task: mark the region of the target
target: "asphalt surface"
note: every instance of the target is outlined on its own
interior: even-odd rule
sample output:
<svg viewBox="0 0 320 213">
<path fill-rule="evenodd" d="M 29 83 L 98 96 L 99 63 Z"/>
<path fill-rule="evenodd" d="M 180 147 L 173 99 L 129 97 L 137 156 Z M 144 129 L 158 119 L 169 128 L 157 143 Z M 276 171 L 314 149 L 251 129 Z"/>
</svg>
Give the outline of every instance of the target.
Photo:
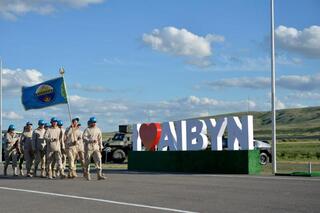
<svg viewBox="0 0 320 213">
<path fill-rule="evenodd" d="M 104 171 L 108 178 L 104 181 L 97 181 L 94 176 L 92 181 L 87 181 L 80 177 L 73 179 L 58 179 L 52 180 L 37 178 L 14 177 L 10 176 L 6 177 L 2 176 L 2 167 L 0 167 L 0 212 L 21 213 L 31 212 L 36 213 L 43 213 L 66 212 L 70 213 L 115 212 L 171 212 L 175 211 L 206 212 L 320 212 L 320 178 L 285 177 L 265 176 L 231 175 L 197 175 L 175 174 L 141 173 L 113 170 Z M 9 176 L 12 170 L 9 168 Z"/>
</svg>

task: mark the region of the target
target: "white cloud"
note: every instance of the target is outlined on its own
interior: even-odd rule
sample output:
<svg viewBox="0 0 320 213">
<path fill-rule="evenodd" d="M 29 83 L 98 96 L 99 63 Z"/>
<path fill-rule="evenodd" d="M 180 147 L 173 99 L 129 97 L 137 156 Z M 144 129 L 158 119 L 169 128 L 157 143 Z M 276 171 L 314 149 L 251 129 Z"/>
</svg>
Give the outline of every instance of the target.
<svg viewBox="0 0 320 213">
<path fill-rule="evenodd" d="M 189 64 L 200 65 L 201 67 L 211 65 L 208 61 L 208 57 L 212 55 L 212 51 L 211 44 L 214 42 L 224 42 L 224 37 L 219 35 L 209 34 L 203 37 L 190 32 L 184 28 L 180 29 L 171 26 L 169 27 L 165 27 L 162 29 L 154 29 L 151 34 L 143 34 L 142 39 L 145 44 L 149 45 L 153 49 L 158 51 L 167 53 L 178 56 L 186 57 Z M 200 62 L 205 61 L 205 64 Z"/>
<path fill-rule="evenodd" d="M 91 4 L 96 4 L 101 3 L 105 0 L 1 0 L 0 3 L 0 15 L 6 19 L 11 20 L 15 20 L 20 16 L 24 15 L 28 13 L 35 13 L 43 15 L 50 14 L 57 10 L 60 7 L 67 6 L 75 8 L 78 8 L 85 7 Z"/>
<path fill-rule="evenodd" d="M 70 104 L 75 112 L 76 113 L 106 114 L 111 113 L 120 113 L 124 112 L 128 110 L 128 108 L 125 103 L 118 102 L 114 101 L 98 99 L 93 99 L 80 96 L 76 95 L 69 96 L 70 100 Z"/>
<path fill-rule="evenodd" d="M 225 40 L 225 38 L 223 36 L 219 35 L 211 34 L 207 34 L 205 37 L 206 40 L 210 42 L 224 42 Z"/>
<path fill-rule="evenodd" d="M 318 92 L 295 92 L 297 93 L 288 94 L 290 95 L 286 96 L 286 99 L 299 100 L 320 100 L 320 93 Z"/>
<path fill-rule="evenodd" d="M 254 89 L 262 89 L 267 88 L 270 84 L 270 78 L 265 77 L 261 77 L 251 78 L 244 77 L 242 78 L 235 78 L 225 79 L 209 82 L 205 83 L 211 88 L 217 89 L 221 88 L 236 87 L 240 87 Z"/>
<path fill-rule="evenodd" d="M 312 75 L 284 75 L 279 77 L 276 81 L 276 86 L 279 87 L 290 90 L 311 91 L 320 89 L 320 73 Z M 234 78 L 217 80 L 217 81 L 206 82 L 205 85 L 210 88 L 214 89 L 236 87 L 242 88 L 257 89 L 265 89 L 270 87 L 271 82 L 270 78 L 264 77 L 254 77 L 250 78 L 246 77 L 240 78 Z M 196 88 L 201 88 L 202 86 L 197 85 Z"/>
<path fill-rule="evenodd" d="M 14 69 L 8 69 L 4 68 L 3 71 L 3 91 L 5 94 L 9 94 L 16 93 L 20 91 L 22 86 L 28 86 L 33 85 L 39 83 L 44 80 L 42 78 L 42 73 L 35 69 L 29 69 L 21 70 L 23 69 L 18 69 L 12 70 Z"/>
<path fill-rule="evenodd" d="M 319 58 L 320 56 L 320 26 L 315 25 L 308 28 L 306 28 L 300 31 L 295 28 L 291 28 L 284 26 L 280 25 L 275 31 L 275 35 L 276 41 L 279 46 L 285 50 L 289 51 L 293 51 L 307 56 L 310 57 L 314 57 Z"/>
<path fill-rule="evenodd" d="M 277 80 L 277 84 L 282 87 L 288 89 L 307 91 L 318 89 L 320 89 L 320 73 L 313 75 L 294 75 L 282 76 Z"/>
<path fill-rule="evenodd" d="M 72 85 L 71 86 L 72 89 L 82 90 L 82 91 L 98 93 L 103 92 L 111 92 L 112 90 L 102 86 L 96 85 L 92 86 L 94 85 L 84 85 L 77 83 L 76 83 Z"/>
<path fill-rule="evenodd" d="M 215 64 L 212 68 L 212 71 L 267 71 L 271 69 L 271 61 L 269 56 L 259 57 L 254 57 L 256 58 L 250 57 L 238 56 L 220 55 L 216 57 Z M 285 55 L 277 55 L 276 60 L 276 65 L 296 66 L 302 64 L 301 59 L 294 57 L 292 58 Z"/>
<path fill-rule="evenodd" d="M 270 69 L 270 59 L 267 57 L 260 57 L 254 58 L 237 56 L 219 55 L 221 56 L 217 57 L 216 63 L 213 67 L 213 71 L 264 71 Z"/>
<path fill-rule="evenodd" d="M 62 3 L 68 4 L 69 5 L 73 7 L 85 7 L 91 4 L 98 4 L 104 2 L 104 0 L 58 0 Z"/>
<path fill-rule="evenodd" d="M 23 116 L 16 113 L 17 112 L 10 111 L 8 112 L 3 112 L 3 118 L 6 120 L 19 120 L 23 119 Z"/>
<path fill-rule="evenodd" d="M 301 65 L 303 63 L 301 59 L 296 57 L 290 58 L 284 55 L 279 55 L 279 53 L 276 57 L 276 64 L 283 65 L 292 65 L 290 66 Z M 270 63 L 270 59 L 268 59 L 269 61 L 269 65 Z"/>
<path fill-rule="evenodd" d="M 286 107 L 286 106 L 282 101 L 277 98 L 275 101 L 275 107 L 277 110 L 281 109 L 285 109 Z"/>
<path fill-rule="evenodd" d="M 288 105 L 281 100 L 279 99 L 281 98 L 277 97 L 275 99 L 275 106 L 276 110 L 288 108 L 290 107 L 291 109 L 293 106 L 292 104 Z M 261 103 L 263 110 L 269 110 L 267 111 L 271 110 L 271 93 L 269 92 L 268 91 L 266 99 Z"/>
<path fill-rule="evenodd" d="M 193 59 L 188 59 L 186 62 L 187 64 L 194 65 L 201 68 L 206 68 L 212 65 L 212 62 L 210 60 L 202 58 L 198 59 L 200 58 L 191 58 Z"/>
<path fill-rule="evenodd" d="M 246 111 L 249 104 L 250 110 L 257 110 L 258 108 L 257 104 L 253 101 L 244 100 L 234 101 L 228 101 L 213 99 L 214 98 L 191 96 L 187 96 L 189 97 L 159 102 L 161 103 L 154 103 L 154 105 L 151 105 L 155 115 L 164 115 L 158 119 L 162 120 L 177 120 L 182 119 L 202 116 L 208 114 L 214 115 L 220 113 L 233 112 Z"/>
</svg>

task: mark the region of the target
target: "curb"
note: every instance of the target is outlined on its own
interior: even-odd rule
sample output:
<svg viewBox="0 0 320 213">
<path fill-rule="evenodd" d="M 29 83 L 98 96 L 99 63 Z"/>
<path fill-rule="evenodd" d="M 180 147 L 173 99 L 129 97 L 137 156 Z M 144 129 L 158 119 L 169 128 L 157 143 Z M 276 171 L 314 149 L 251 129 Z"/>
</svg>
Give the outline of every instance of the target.
<svg viewBox="0 0 320 213">
<path fill-rule="evenodd" d="M 320 177 L 320 172 L 310 172 L 312 173 L 306 172 L 293 172 L 291 173 L 277 173 L 274 175 L 279 176 L 294 176 L 309 177 Z"/>
</svg>

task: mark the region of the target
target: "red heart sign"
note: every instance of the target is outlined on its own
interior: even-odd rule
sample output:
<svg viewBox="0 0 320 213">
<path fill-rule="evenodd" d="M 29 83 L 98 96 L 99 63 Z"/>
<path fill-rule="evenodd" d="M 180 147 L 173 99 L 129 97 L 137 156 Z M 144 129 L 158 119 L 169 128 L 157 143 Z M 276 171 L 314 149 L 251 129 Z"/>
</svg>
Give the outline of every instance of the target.
<svg viewBox="0 0 320 213">
<path fill-rule="evenodd" d="M 143 144 L 148 150 L 154 150 L 156 145 L 158 144 L 160 139 L 162 130 L 161 128 L 161 124 L 159 123 L 146 123 L 141 125 L 139 132 L 140 137 Z"/>
</svg>

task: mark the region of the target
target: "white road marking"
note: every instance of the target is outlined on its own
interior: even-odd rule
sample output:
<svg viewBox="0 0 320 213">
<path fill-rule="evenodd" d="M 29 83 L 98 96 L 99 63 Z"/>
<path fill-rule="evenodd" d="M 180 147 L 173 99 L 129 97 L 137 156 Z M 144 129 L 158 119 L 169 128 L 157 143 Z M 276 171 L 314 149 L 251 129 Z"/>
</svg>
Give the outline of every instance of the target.
<svg viewBox="0 0 320 213">
<path fill-rule="evenodd" d="M 145 208 L 159 210 L 172 212 L 189 213 L 197 213 L 195 212 L 190 211 L 175 209 L 162 207 L 154 206 L 139 204 L 123 202 L 109 200 L 94 198 L 86 197 L 71 195 L 61 194 L 57 193 L 45 192 L 40 191 L 30 190 L 15 188 L 4 187 L 0 187 L 0 190 L 6 190 L 22 192 L 38 194 L 47 195 L 52 196 L 69 198 L 73 199 L 77 199 L 93 201 L 107 203 L 115 204 L 120 205 L 137 207 L 141 208 Z"/>
</svg>

